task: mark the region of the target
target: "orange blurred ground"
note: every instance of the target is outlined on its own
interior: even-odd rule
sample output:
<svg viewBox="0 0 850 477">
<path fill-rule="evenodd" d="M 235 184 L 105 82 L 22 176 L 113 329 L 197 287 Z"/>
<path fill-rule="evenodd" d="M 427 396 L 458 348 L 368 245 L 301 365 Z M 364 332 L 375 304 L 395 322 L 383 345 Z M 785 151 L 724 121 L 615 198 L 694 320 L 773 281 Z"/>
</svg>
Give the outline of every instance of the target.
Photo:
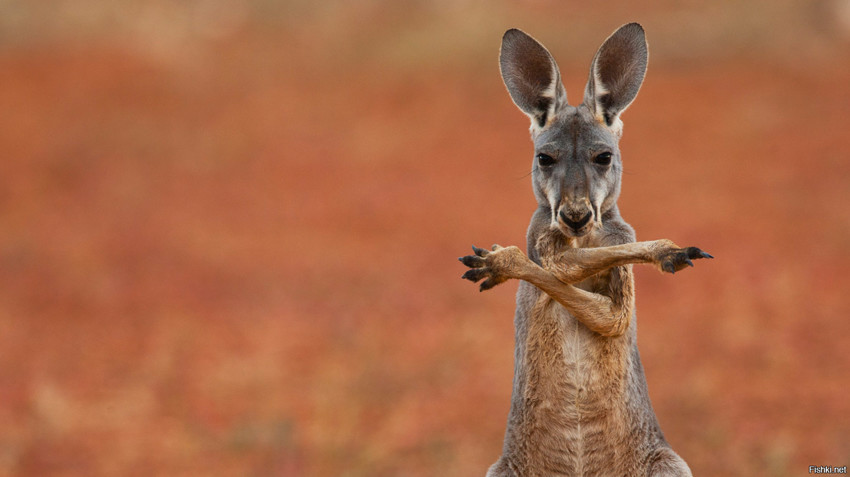
<svg viewBox="0 0 850 477">
<path fill-rule="evenodd" d="M 464 268 L 455 260 L 472 245 L 524 244 L 524 231 L 534 206 L 527 172 L 531 158 L 526 119 L 514 108 L 500 83 L 496 61 L 499 33 L 487 37 L 486 57 L 417 66 L 413 53 L 408 64 L 351 48 L 338 52 L 344 36 L 365 28 L 310 30 L 326 20 L 313 18 L 313 24 L 279 31 L 243 28 L 194 50 L 165 55 L 102 42 L 37 42 L 0 51 L 0 476 L 128 475 L 480 476 L 500 453 L 513 371 L 513 282 L 484 294 L 459 278 Z M 846 119 L 850 103 L 850 55 L 842 45 L 821 56 L 792 62 L 748 52 L 712 56 L 710 61 L 650 60 L 650 71 L 638 99 L 625 115 L 623 214 L 643 239 L 669 238 L 683 245 L 697 245 L 718 257 L 674 276 L 637 269 L 639 338 L 653 402 L 668 439 L 698 475 L 801 475 L 812 465 L 850 465 L 849 352 L 850 160 Z M 571 99 L 579 97 L 593 48 L 621 22 L 606 21 L 584 50 L 563 54 L 554 46 Z M 375 17 L 385 35 L 397 13 Z"/>
</svg>

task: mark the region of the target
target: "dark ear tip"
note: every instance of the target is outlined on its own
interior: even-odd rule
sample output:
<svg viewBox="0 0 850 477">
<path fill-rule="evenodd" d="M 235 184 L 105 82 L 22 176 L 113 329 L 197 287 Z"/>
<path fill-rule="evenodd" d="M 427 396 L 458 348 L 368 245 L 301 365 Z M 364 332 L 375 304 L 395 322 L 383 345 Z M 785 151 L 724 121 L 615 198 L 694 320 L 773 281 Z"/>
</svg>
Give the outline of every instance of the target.
<svg viewBox="0 0 850 477">
<path fill-rule="evenodd" d="M 532 38 L 528 34 L 519 29 L 515 28 L 511 28 L 506 31 L 503 35 L 502 40 L 503 43 L 509 42 L 522 41 L 520 40 L 525 39 Z"/>
<path fill-rule="evenodd" d="M 619 28 L 614 34 L 615 35 L 625 34 L 633 37 L 642 38 L 644 43 L 646 42 L 646 36 L 645 31 L 642 25 L 636 22 L 632 22 L 624 25 Z"/>
<path fill-rule="evenodd" d="M 623 25 L 617 29 L 617 32 L 622 33 L 629 33 L 631 34 L 645 36 L 645 30 L 642 25 L 636 22 L 632 22 Z"/>
</svg>

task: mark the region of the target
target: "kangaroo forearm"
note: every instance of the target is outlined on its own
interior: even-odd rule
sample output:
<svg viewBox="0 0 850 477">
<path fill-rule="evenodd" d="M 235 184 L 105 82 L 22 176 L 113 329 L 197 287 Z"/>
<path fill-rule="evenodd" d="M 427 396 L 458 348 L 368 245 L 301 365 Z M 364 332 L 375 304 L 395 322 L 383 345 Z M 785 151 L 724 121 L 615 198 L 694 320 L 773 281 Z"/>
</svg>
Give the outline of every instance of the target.
<svg viewBox="0 0 850 477">
<path fill-rule="evenodd" d="M 631 314 L 631 309 L 627 306 L 618 305 L 609 297 L 577 288 L 573 285 L 564 283 L 553 274 L 537 266 L 537 270 L 531 269 L 522 279 L 536 286 L 567 309 L 573 316 L 593 331 L 605 336 L 618 336 L 623 334 L 628 327 Z"/>
<path fill-rule="evenodd" d="M 656 261 L 655 253 L 664 246 L 668 246 L 672 242 L 665 240 L 655 240 L 657 241 L 637 242 L 611 246 L 592 248 L 580 248 L 570 249 L 555 261 L 545 264 L 545 268 L 550 271 L 561 281 L 572 284 L 580 282 L 596 274 L 611 268 L 630 264 L 651 263 Z"/>
</svg>

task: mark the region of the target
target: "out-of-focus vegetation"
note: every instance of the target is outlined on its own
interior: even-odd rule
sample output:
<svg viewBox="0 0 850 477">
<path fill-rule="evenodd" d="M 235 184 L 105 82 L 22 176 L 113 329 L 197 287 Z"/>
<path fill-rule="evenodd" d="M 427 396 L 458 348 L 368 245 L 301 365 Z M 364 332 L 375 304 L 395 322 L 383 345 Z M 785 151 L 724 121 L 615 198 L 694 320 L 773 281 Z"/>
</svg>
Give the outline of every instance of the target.
<svg viewBox="0 0 850 477">
<path fill-rule="evenodd" d="M 798 475 L 813 465 L 846 465 L 850 459 L 850 405 L 843 393 L 850 362 L 841 340 L 850 332 L 848 288 L 850 159 L 846 120 L 850 97 L 850 3 L 843 1 L 714 2 L 485 2 L 57 1 L 6 1 L 0 5 L 0 475 L 121 475 L 452 476 L 481 475 L 500 453 L 513 371 L 513 282 L 482 295 L 459 277 L 464 268 L 454 260 L 473 244 L 524 244 L 524 232 L 534 204 L 527 176 L 531 155 L 526 119 L 512 106 L 499 77 L 496 59 L 501 33 L 520 26 L 544 42 L 559 62 L 570 99 L 580 98 L 591 57 L 602 40 L 620 24 L 639 20 L 647 28 L 651 53 L 649 75 L 638 99 L 625 115 L 623 213 L 642 239 L 667 238 L 706 249 L 718 258 L 672 277 L 637 268 L 639 337 L 653 402 L 668 439 L 698 475 Z"/>
</svg>

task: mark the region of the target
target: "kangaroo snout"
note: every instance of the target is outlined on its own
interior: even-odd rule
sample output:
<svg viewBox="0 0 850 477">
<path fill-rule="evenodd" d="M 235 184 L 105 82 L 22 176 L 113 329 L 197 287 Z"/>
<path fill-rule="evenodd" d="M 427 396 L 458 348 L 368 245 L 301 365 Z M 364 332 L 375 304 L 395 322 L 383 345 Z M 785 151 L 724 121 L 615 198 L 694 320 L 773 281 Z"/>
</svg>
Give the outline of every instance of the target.
<svg viewBox="0 0 850 477">
<path fill-rule="evenodd" d="M 574 232 L 578 233 L 585 225 L 589 223 L 592 217 L 592 211 L 571 211 L 567 214 L 563 209 L 559 211 L 559 216 L 562 222 Z"/>
</svg>

